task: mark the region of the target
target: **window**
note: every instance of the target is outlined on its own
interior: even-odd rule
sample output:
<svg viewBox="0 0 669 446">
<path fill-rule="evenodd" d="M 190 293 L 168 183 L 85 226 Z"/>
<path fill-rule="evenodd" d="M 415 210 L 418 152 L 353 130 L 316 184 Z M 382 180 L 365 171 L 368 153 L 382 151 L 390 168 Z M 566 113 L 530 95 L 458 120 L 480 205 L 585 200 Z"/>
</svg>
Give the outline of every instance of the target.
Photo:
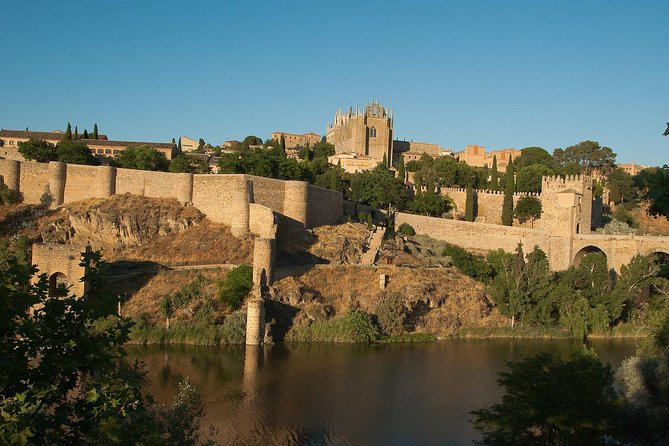
<svg viewBox="0 0 669 446">
<path fill-rule="evenodd" d="M 97 152 L 99 154 L 103 154 L 104 152 L 104 150 L 102 149 L 98 149 Z"/>
<path fill-rule="evenodd" d="M 376 138 L 377 134 L 376 128 L 375 127 L 371 127 L 369 132 L 370 136 L 370 138 Z"/>
<path fill-rule="evenodd" d="M 105 154 L 112 154 L 112 150 L 110 149 L 105 149 Z"/>
<path fill-rule="evenodd" d="M 115 155 L 120 153 L 120 150 L 115 150 L 117 149 L 113 150 L 113 154 Z"/>
<path fill-rule="evenodd" d="M 10 140 L 9 143 L 10 146 L 13 146 L 14 145 L 14 141 L 12 140 Z"/>
</svg>

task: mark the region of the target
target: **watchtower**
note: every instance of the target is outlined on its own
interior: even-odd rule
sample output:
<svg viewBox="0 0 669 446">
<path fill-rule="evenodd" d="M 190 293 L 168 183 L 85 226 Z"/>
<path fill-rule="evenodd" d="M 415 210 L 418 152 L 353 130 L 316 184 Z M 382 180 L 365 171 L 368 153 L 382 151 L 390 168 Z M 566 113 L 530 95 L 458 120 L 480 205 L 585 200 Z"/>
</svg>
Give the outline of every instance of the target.
<svg viewBox="0 0 669 446">
<path fill-rule="evenodd" d="M 592 177 L 588 175 L 569 175 L 565 177 L 557 176 L 543 176 L 542 183 L 541 203 L 542 207 L 541 228 L 550 234 L 570 237 L 576 234 L 591 234 L 592 218 Z"/>
</svg>

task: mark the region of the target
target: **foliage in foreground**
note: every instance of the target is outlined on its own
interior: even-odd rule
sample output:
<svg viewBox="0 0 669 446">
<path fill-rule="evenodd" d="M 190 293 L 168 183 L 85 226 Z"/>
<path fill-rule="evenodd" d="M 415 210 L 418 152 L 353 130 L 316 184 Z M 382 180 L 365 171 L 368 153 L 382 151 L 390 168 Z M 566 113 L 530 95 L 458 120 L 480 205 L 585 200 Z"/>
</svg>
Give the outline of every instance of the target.
<svg viewBox="0 0 669 446">
<path fill-rule="evenodd" d="M 519 362 L 507 364 L 510 370 L 499 374 L 498 383 L 505 391 L 500 404 L 473 412 L 475 428 L 483 433 L 482 445 L 564 445 L 575 444 L 600 445 L 607 444 L 615 427 L 620 402 L 613 388 L 613 372 L 589 352 L 574 354 L 570 361 L 565 361 L 554 355 L 545 353 L 525 358 Z"/>
<path fill-rule="evenodd" d="M 363 311 L 356 309 L 349 309 L 343 316 L 334 319 L 310 321 L 309 323 L 294 325 L 288 333 L 286 339 L 291 341 L 310 342 L 359 342 L 366 343 L 373 342 L 379 339 L 379 330 L 378 326 L 374 321 L 371 315 Z"/>
<path fill-rule="evenodd" d="M 182 398 L 172 408 L 156 406 L 151 398 L 140 393 L 145 375 L 137 363 L 131 366 L 123 361 L 124 351 L 122 346 L 128 339 L 131 321 L 110 315 L 99 253 L 85 253 L 83 262 L 91 266 L 86 277 L 91 285 L 89 293 L 82 297 L 48 298 L 48 278 L 42 274 L 34 284 L 30 281 L 36 272 L 35 268 L 20 262 L 4 251 L 1 257 L 0 272 L 0 355 L 3 359 L 0 376 L 0 444 L 47 444 L 190 445 L 199 443 L 199 423 L 202 413 L 198 398 L 191 389 L 183 389 Z M 181 421 L 177 426 L 171 422 L 175 417 Z"/>
</svg>

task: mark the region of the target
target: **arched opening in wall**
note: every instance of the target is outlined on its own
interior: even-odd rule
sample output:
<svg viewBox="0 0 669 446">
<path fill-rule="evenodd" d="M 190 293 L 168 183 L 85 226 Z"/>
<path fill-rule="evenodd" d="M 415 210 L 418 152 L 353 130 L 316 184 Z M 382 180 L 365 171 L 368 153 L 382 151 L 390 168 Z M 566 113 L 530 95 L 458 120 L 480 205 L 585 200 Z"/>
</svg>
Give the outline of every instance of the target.
<svg viewBox="0 0 669 446">
<path fill-rule="evenodd" d="M 607 257 L 604 251 L 598 247 L 590 245 L 592 246 L 587 246 L 578 251 L 575 256 L 573 262 L 573 266 L 579 266 L 584 257 L 588 254 L 595 253 L 600 253 Z"/>
<path fill-rule="evenodd" d="M 49 278 L 49 293 L 48 293 L 50 297 L 62 297 L 67 296 L 68 289 L 69 283 L 66 275 L 60 272 L 57 272 L 52 274 Z"/>
<path fill-rule="evenodd" d="M 375 127 L 373 125 L 370 129 L 369 134 L 370 138 L 376 138 L 377 134 L 377 131 Z"/>
</svg>

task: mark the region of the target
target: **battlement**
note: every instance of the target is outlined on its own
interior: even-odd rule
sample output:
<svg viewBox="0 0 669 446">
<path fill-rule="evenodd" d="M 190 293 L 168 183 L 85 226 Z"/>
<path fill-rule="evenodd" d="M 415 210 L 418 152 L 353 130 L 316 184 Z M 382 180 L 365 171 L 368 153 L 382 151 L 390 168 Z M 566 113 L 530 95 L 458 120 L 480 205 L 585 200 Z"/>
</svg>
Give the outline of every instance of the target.
<svg viewBox="0 0 669 446">
<path fill-rule="evenodd" d="M 493 190 L 481 189 L 474 189 L 474 192 L 478 195 L 504 195 L 504 191 Z M 442 193 L 446 193 L 451 192 L 456 193 L 466 193 L 467 189 L 465 188 L 461 188 L 445 187 L 441 189 Z M 524 196 L 540 197 L 541 193 L 529 192 L 514 192 L 513 196 L 516 197 L 526 197 Z"/>
<path fill-rule="evenodd" d="M 590 175 L 580 174 L 575 175 L 568 175 L 563 177 L 558 175 L 554 176 L 542 176 L 542 191 L 558 190 L 562 190 L 570 187 L 579 190 L 585 187 L 592 188 L 592 178 Z"/>
</svg>

